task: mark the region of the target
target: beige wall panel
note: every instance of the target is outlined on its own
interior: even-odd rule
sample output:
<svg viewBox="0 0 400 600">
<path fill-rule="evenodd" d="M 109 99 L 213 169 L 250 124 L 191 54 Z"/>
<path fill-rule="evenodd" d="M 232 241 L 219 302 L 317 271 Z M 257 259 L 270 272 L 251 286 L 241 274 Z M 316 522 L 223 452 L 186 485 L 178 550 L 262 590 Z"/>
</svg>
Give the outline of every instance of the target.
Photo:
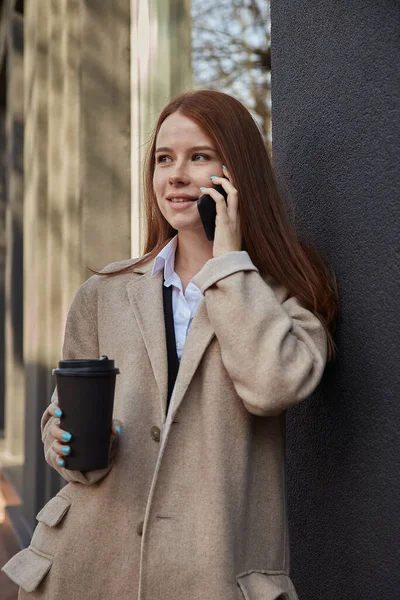
<svg viewBox="0 0 400 600">
<path fill-rule="evenodd" d="M 5 305 L 5 363 L 6 377 L 5 400 L 5 455 L 2 460 L 7 464 L 18 464 L 23 461 L 24 447 L 24 413 L 25 405 L 23 360 L 22 351 L 22 259 L 23 201 L 22 147 L 23 139 L 23 95 L 21 91 L 23 87 L 23 25 L 21 15 L 11 13 L 7 34 L 8 52 L 7 121 L 7 139 L 8 153 L 7 168 L 8 190 L 6 224 L 7 255 L 6 260 L 5 287 L 6 300 Z"/>
<path fill-rule="evenodd" d="M 61 329 L 63 334 L 67 312 L 78 287 L 87 276 L 87 271 L 82 267 L 81 246 L 81 204 L 80 181 L 80 79 L 81 15 L 79 0 L 61 0 L 61 18 L 63 22 L 61 44 L 61 51 L 63 75 L 63 91 L 61 133 L 62 142 L 61 155 L 62 159 L 60 179 L 60 226 L 63 242 L 62 254 L 60 263 L 59 282 L 63 289 L 62 300 L 62 325 Z"/>
<path fill-rule="evenodd" d="M 25 131 L 24 154 L 25 187 L 24 226 L 24 356 L 27 363 L 46 364 L 46 330 L 47 312 L 46 295 L 48 282 L 47 271 L 47 237 L 46 226 L 48 189 L 47 164 L 48 136 L 48 10 L 47 1 L 36 3 L 27 3 L 25 65 Z"/>
<path fill-rule="evenodd" d="M 68 309 L 80 283 L 90 275 L 87 266 L 98 269 L 110 262 L 128 257 L 130 253 L 130 55 L 130 0 L 42 0 L 26 4 L 25 19 L 26 62 L 24 66 L 26 135 L 24 153 L 25 187 L 24 236 L 24 342 L 27 435 L 24 479 L 27 520 L 33 524 L 35 514 L 45 498 L 53 494 L 59 484 L 45 466 L 38 427 L 40 416 L 48 403 L 54 384 L 51 371 L 61 356 L 64 328 Z"/>
<path fill-rule="evenodd" d="M 27 15 L 25 32 L 26 48 L 24 65 L 25 75 L 25 127 L 24 160 L 25 186 L 24 220 L 24 357 L 26 365 L 46 365 L 47 319 L 47 289 L 48 285 L 47 268 L 47 233 L 46 228 L 48 188 L 47 165 L 48 135 L 48 12 L 47 1 L 37 3 L 27 3 Z M 32 387 L 26 386 L 33 391 L 36 381 L 32 381 Z"/>
<path fill-rule="evenodd" d="M 128 258 L 130 254 L 130 28 L 130 0 L 111 0 L 104 2 L 97 0 L 86 0 L 82 2 L 81 34 L 80 103 L 81 108 L 80 127 L 80 174 L 82 217 L 82 266 L 98 269 L 113 261 Z"/>
<path fill-rule="evenodd" d="M 49 369 L 57 365 L 62 353 L 63 334 L 68 310 L 77 289 L 87 275 L 82 266 L 81 247 L 81 213 L 79 136 L 80 96 L 79 78 L 80 64 L 80 20 L 81 14 L 78 0 L 50 0 L 49 29 L 48 131 L 47 165 L 42 166 L 47 169 L 48 189 L 47 221 L 48 251 L 47 257 L 48 281 L 47 309 L 49 317 L 47 324 L 47 362 Z M 50 379 L 49 394 L 54 386 L 54 380 Z"/>
<path fill-rule="evenodd" d="M 47 163 L 41 166 L 47 170 L 48 192 L 47 227 L 47 268 L 48 288 L 46 310 L 48 314 L 46 343 L 47 355 L 46 365 L 56 367 L 61 354 L 62 300 L 64 288 L 61 283 L 63 278 L 61 266 L 64 239 L 63 230 L 63 221 L 67 216 L 63 210 L 62 203 L 62 167 L 65 151 L 63 140 L 62 124 L 65 68 L 63 61 L 61 40 L 64 21 L 63 7 L 61 0 L 50 0 L 49 5 L 48 38 L 49 49 L 48 62 L 48 140 Z M 52 393 L 53 382 L 49 375 L 48 382 L 48 398 Z"/>
<path fill-rule="evenodd" d="M 29 523 L 34 524 L 35 513 L 45 499 L 45 477 L 46 471 L 40 439 L 40 417 L 49 401 L 49 389 L 50 367 L 48 363 L 48 327 L 49 311 L 48 294 L 50 290 L 48 271 L 48 166 L 47 161 L 48 149 L 49 73 L 49 24 L 50 4 L 48 0 L 25 3 L 24 28 L 24 95 L 25 117 L 24 158 L 24 224 L 23 229 L 24 243 L 24 355 L 26 408 L 25 413 L 26 430 L 25 435 L 24 500 L 24 513 Z"/>
</svg>

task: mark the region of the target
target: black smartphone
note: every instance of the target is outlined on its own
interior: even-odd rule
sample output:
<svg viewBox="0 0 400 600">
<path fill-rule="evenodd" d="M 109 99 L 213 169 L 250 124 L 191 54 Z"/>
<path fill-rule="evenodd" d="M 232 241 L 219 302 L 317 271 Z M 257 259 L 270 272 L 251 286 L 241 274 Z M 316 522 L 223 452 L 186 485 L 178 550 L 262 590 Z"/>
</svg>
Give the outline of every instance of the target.
<svg viewBox="0 0 400 600">
<path fill-rule="evenodd" d="M 214 200 L 209 194 L 205 194 L 197 200 L 197 206 L 204 228 L 206 235 L 208 240 L 213 241 L 215 232 L 216 210 L 216 205 Z M 215 184 L 211 186 L 224 196 L 226 203 L 227 201 L 227 193 L 223 187 L 219 184 Z"/>
</svg>

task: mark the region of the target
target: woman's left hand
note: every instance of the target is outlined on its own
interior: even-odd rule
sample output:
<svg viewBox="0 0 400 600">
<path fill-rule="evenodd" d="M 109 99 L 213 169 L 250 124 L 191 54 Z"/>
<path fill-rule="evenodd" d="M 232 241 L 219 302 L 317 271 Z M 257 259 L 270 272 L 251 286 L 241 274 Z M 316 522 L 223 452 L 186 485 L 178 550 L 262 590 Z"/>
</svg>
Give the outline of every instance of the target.
<svg viewBox="0 0 400 600">
<path fill-rule="evenodd" d="M 215 200 L 216 206 L 216 224 L 213 248 L 213 257 L 217 257 L 229 252 L 242 250 L 242 236 L 238 206 L 238 192 L 231 182 L 228 170 L 225 167 L 223 170 L 225 177 L 212 177 L 213 184 L 219 184 L 224 188 L 228 195 L 226 204 L 224 197 L 217 191 L 213 188 L 204 188 L 203 193 L 208 194 Z"/>
</svg>

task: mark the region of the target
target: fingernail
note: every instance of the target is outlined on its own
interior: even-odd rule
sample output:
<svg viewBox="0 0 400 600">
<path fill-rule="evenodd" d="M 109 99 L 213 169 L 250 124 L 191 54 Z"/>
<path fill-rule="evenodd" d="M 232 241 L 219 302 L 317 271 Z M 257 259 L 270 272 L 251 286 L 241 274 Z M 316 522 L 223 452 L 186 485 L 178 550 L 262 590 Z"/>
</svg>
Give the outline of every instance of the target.
<svg viewBox="0 0 400 600">
<path fill-rule="evenodd" d="M 68 454 L 70 451 L 70 447 L 68 446 L 63 446 L 61 450 L 64 454 Z"/>
<path fill-rule="evenodd" d="M 207 189 L 206 187 L 200 187 L 200 191 L 203 191 Z"/>
<path fill-rule="evenodd" d="M 62 411 L 60 409 L 56 409 L 54 412 L 54 415 L 57 417 L 61 417 L 62 415 Z"/>
<path fill-rule="evenodd" d="M 121 428 L 118 424 L 116 427 L 116 431 L 117 430 L 119 437 L 121 434 Z"/>
<path fill-rule="evenodd" d="M 217 176 L 211 176 L 210 179 L 213 179 L 211 180 L 216 179 L 219 177 Z"/>
<path fill-rule="evenodd" d="M 57 463 L 59 466 L 63 466 L 65 465 L 65 461 L 63 459 L 59 459 L 57 462 Z"/>
<path fill-rule="evenodd" d="M 72 437 L 71 434 L 67 433 L 63 433 L 61 437 L 62 437 L 62 439 L 66 441 L 70 441 Z"/>
<path fill-rule="evenodd" d="M 222 165 L 223 170 L 224 169 L 226 169 L 228 168 L 224 165 Z"/>
</svg>

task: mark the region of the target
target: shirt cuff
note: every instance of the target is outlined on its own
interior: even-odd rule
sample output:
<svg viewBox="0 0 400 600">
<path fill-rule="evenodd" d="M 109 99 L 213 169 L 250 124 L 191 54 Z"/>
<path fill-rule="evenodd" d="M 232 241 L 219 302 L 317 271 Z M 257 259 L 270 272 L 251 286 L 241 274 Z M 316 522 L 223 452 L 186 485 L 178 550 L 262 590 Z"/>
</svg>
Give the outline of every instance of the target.
<svg viewBox="0 0 400 600">
<path fill-rule="evenodd" d="M 192 281 L 203 293 L 208 288 L 215 284 L 217 281 L 237 272 L 242 271 L 258 271 L 257 267 L 254 265 L 246 251 L 232 251 L 218 257 L 208 260 L 201 270 L 196 274 Z"/>
</svg>

